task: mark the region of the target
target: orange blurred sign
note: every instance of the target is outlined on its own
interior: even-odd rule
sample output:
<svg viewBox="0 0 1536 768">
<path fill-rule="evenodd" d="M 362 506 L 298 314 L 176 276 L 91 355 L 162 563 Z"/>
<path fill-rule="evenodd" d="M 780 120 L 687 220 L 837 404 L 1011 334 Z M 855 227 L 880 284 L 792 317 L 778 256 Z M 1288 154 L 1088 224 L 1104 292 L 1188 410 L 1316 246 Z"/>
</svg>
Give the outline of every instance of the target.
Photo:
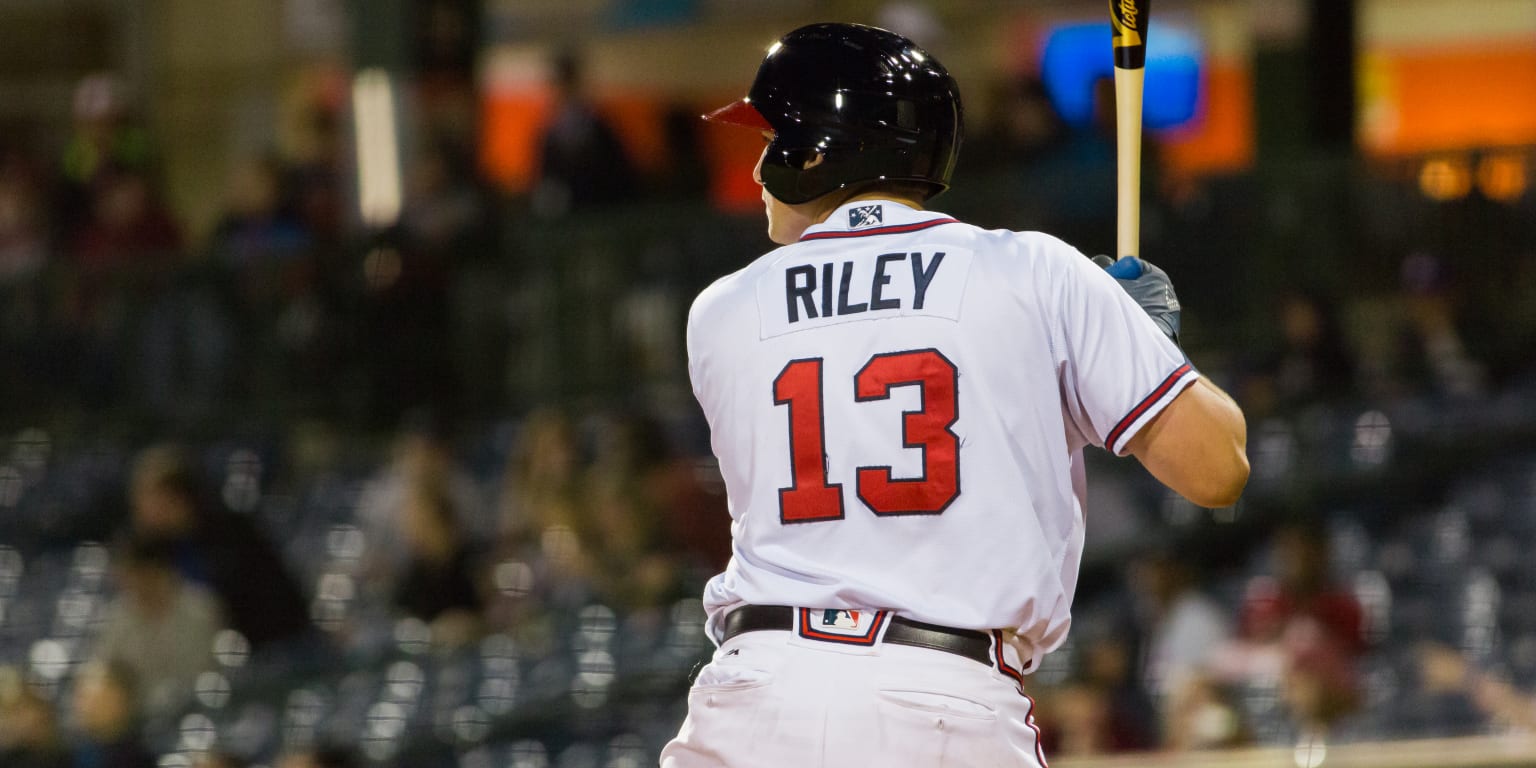
<svg viewBox="0 0 1536 768">
<path fill-rule="evenodd" d="M 1407 154 L 1480 147 L 1536 144 L 1536 46 L 1504 43 L 1495 45 L 1460 44 L 1452 47 L 1425 47 L 1371 51 L 1361 58 L 1359 135 L 1362 147 L 1369 152 L 1386 155 Z"/>
</svg>

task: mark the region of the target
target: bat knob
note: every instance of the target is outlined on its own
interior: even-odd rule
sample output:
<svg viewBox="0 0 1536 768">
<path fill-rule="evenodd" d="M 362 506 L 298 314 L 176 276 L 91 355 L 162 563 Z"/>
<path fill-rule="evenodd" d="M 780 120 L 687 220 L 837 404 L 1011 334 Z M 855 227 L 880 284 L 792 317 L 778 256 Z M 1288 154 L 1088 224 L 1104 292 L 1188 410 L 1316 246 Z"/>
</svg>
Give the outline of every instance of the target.
<svg viewBox="0 0 1536 768">
<path fill-rule="evenodd" d="M 1144 272 L 1143 263 L 1139 258 L 1132 256 L 1125 256 L 1115 262 L 1105 270 L 1113 277 L 1124 280 L 1134 280 L 1140 278 Z"/>
<path fill-rule="evenodd" d="M 1117 260 L 1112 259 L 1106 255 L 1101 254 L 1091 258 L 1094 263 L 1104 269 L 1111 276 L 1117 279 L 1128 280 L 1134 280 L 1140 277 L 1144 271 L 1143 263 L 1139 258 L 1132 256 L 1127 256 Z"/>
</svg>

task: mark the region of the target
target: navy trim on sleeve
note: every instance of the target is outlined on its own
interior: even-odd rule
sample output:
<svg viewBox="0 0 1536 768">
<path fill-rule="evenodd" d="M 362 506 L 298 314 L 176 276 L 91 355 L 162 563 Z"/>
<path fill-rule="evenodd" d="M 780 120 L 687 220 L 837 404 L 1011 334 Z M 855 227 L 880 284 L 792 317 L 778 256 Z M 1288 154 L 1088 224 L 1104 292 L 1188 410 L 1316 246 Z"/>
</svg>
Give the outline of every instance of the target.
<svg viewBox="0 0 1536 768">
<path fill-rule="evenodd" d="M 1176 369 L 1150 394 L 1145 398 L 1123 418 L 1116 425 L 1109 433 L 1105 440 L 1105 447 L 1112 452 L 1117 453 L 1116 444 L 1126 430 L 1150 408 L 1167 394 L 1181 379 L 1192 371 L 1192 366 L 1187 362 Z"/>
</svg>

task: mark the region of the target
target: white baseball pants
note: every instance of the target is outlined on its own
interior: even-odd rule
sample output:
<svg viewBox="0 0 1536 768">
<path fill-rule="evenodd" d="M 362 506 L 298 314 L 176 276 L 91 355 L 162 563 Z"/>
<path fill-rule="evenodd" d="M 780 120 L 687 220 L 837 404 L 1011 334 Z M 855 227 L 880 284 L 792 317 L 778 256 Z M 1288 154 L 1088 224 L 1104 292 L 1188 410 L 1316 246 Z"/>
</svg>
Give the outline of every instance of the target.
<svg viewBox="0 0 1536 768">
<path fill-rule="evenodd" d="M 866 649 L 810 640 L 788 631 L 758 631 L 741 634 L 722 645 L 697 677 L 689 695 L 689 713 L 678 735 L 662 750 L 661 768 L 861 768 L 865 766 L 910 766 L 914 768 L 1045 768 L 1044 757 L 1032 716 L 1033 702 L 1021 693 L 1017 683 L 992 667 L 943 651 L 880 643 Z"/>
</svg>

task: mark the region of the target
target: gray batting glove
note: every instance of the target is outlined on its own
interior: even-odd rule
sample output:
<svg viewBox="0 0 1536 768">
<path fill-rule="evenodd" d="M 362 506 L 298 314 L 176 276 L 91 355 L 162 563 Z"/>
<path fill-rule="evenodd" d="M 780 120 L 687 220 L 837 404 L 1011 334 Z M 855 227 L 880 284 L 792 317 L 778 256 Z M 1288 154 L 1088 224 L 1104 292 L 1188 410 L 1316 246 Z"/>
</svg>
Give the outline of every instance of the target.
<svg viewBox="0 0 1536 768">
<path fill-rule="evenodd" d="M 1181 307 L 1169 277 L 1163 270 L 1150 263 L 1135 257 L 1126 257 L 1116 260 L 1104 255 L 1093 256 L 1094 263 L 1104 268 L 1109 275 L 1115 278 L 1128 295 L 1135 300 L 1164 333 L 1177 345 L 1178 341 Z"/>
</svg>

